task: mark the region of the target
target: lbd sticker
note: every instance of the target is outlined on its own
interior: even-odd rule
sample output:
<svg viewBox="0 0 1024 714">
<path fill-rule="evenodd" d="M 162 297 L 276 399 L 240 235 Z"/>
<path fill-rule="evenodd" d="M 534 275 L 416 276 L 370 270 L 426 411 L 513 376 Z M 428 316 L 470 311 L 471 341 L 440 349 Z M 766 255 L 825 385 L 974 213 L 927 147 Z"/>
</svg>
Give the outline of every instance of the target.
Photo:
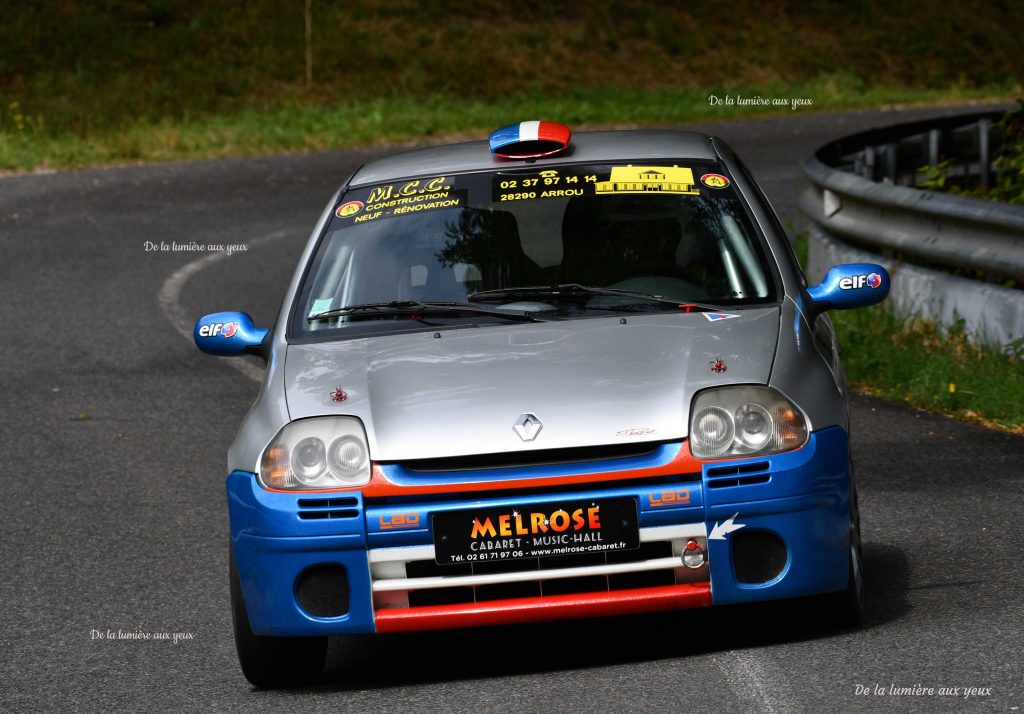
<svg viewBox="0 0 1024 714">
<path fill-rule="evenodd" d="M 349 217 L 359 212 L 364 206 L 363 202 L 359 201 L 350 201 L 338 207 L 336 214 L 339 217 Z"/>
<path fill-rule="evenodd" d="M 719 189 L 726 188 L 730 182 L 728 178 L 722 175 L 714 173 L 708 173 L 700 176 L 700 181 L 705 185 L 711 188 Z"/>
</svg>

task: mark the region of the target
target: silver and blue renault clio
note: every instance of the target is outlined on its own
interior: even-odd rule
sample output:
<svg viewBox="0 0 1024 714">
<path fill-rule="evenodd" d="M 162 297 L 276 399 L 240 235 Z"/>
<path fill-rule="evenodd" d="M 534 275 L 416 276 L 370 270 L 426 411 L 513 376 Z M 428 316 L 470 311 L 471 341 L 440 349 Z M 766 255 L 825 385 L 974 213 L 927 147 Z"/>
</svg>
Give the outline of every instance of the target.
<svg viewBox="0 0 1024 714">
<path fill-rule="evenodd" d="M 227 485 L 231 530 L 230 574 L 236 644 L 245 677 L 263 688 L 299 681 L 321 671 L 329 636 L 417 631 L 649 612 L 815 595 L 839 623 L 856 623 L 862 604 L 859 516 L 850 462 L 846 384 L 827 310 L 862 307 L 882 301 L 889 291 L 889 275 L 873 263 L 834 266 L 821 284 L 808 287 L 775 214 L 745 167 L 721 140 L 676 130 L 578 133 L 553 122 L 523 122 L 499 130 L 483 141 L 410 151 L 363 166 L 336 193 L 313 231 L 272 329 L 259 329 L 244 312 L 203 316 L 193 331 L 200 350 L 217 355 L 257 354 L 267 361 L 265 380 L 229 451 Z"/>
</svg>

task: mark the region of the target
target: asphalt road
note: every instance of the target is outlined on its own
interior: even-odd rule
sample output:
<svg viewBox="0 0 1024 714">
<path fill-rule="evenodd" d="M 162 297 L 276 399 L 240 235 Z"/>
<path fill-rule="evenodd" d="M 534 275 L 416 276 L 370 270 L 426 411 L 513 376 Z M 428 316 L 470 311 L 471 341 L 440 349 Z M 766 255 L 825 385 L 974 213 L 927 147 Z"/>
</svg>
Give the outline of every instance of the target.
<svg viewBox="0 0 1024 714">
<path fill-rule="evenodd" d="M 1020 524 L 1024 509 L 1024 439 L 858 397 L 853 400 L 853 440 L 862 494 L 869 615 L 859 631 L 828 630 L 809 622 L 798 605 L 724 609 L 656 616 L 333 642 L 323 684 L 296 692 L 258 692 L 249 687 L 236 664 L 231 633 L 226 560 L 225 451 L 258 385 L 230 362 L 201 355 L 175 326 L 217 309 L 246 309 L 264 326 L 272 320 L 301 248 L 324 204 L 349 170 L 382 151 L 355 152 L 96 170 L 0 179 L 0 375 L 0 606 L 0 711 L 403 711 L 752 711 L 1017 710 L 1024 705 L 1024 538 Z M 726 138 L 748 162 L 784 216 L 792 217 L 800 179 L 795 160 L 831 138 L 876 125 L 953 111 L 931 109 L 783 118 L 699 125 Z M 231 258 L 199 253 L 146 251 L 145 242 L 249 245 Z M 934 695 L 889 696 L 892 685 L 935 687 Z M 108 632 L 149 633 L 150 640 L 98 639 Z M 154 639 L 157 633 L 185 633 L 179 642 Z M 960 687 L 960 696 L 938 696 L 938 687 Z M 963 687 L 989 688 L 966 699 Z"/>
</svg>

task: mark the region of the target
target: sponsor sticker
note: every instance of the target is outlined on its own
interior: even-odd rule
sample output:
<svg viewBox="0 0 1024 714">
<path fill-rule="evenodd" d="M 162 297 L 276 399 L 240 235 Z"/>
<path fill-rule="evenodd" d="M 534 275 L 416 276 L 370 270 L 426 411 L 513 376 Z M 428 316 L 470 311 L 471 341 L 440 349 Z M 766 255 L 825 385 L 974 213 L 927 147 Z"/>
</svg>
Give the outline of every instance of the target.
<svg viewBox="0 0 1024 714">
<path fill-rule="evenodd" d="M 443 208 L 451 208 L 465 205 L 467 196 L 465 191 L 454 191 L 443 175 L 427 179 L 417 179 L 395 183 L 379 185 L 365 190 L 362 200 L 351 200 L 338 207 L 335 212 L 337 216 L 353 224 Z"/>
<path fill-rule="evenodd" d="M 593 195 L 593 188 L 599 179 L 596 173 L 575 173 L 573 167 L 567 167 L 560 170 L 550 169 L 524 172 L 520 171 L 495 173 L 492 182 L 492 201 L 503 202 L 529 200 L 541 198 L 570 198 L 576 196 Z"/>
<path fill-rule="evenodd" d="M 228 322 L 224 323 L 211 323 L 203 325 L 199 328 L 199 337 L 211 337 L 219 335 L 226 338 L 231 338 L 237 333 L 237 325 L 233 322 Z"/>
<path fill-rule="evenodd" d="M 609 180 L 595 183 L 595 194 L 663 193 L 674 194 L 699 195 L 699 190 L 694 185 L 693 171 L 689 168 L 674 166 L 669 167 L 659 166 L 636 166 L 628 165 L 624 167 L 615 167 L 611 169 Z"/>
<path fill-rule="evenodd" d="M 339 217 L 348 217 L 354 215 L 360 211 L 364 206 L 362 201 L 355 200 L 345 203 L 338 207 L 336 214 Z"/>
<path fill-rule="evenodd" d="M 676 490 L 662 491 L 658 493 L 652 493 L 648 496 L 650 508 L 671 507 L 678 507 L 690 504 L 690 491 L 685 489 Z"/>
<path fill-rule="evenodd" d="M 419 512 L 409 512 L 407 513 L 394 513 L 379 516 L 379 525 L 381 530 L 414 529 L 421 527 L 421 520 Z"/>
<path fill-rule="evenodd" d="M 565 166 L 558 169 L 501 171 L 494 174 L 492 186 L 492 200 L 496 203 L 551 198 L 561 199 L 582 196 L 598 196 L 640 194 L 701 195 L 692 167 L 670 166 L 637 166 L 628 164 L 624 166 Z M 713 180 L 707 185 L 717 188 L 728 186 L 730 180 L 717 174 L 705 173 L 705 177 L 720 176 L 719 186 Z"/>
<path fill-rule="evenodd" d="M 433 526 L 436 562 L 440 564 L 556 556 L 570 554 L 634 549 L 640 546 L 636 500 L 632 498 L 613 498 L 550 504 L 526 504 L 519 506 L 483 508 L 469 511 L 439 512 L 433 515 Z"/>
<path fill-rule="evenodd" d="M 841 278 L 839 282 L 839 288 L 843 290 L 859 289 L 866 286 L 873 289 L 878 288 L 881 284 L 882 280 L 879 274 L 873 272 L 868 274 L 863 274 Z"/>
<path fill-rule="evenodd" d="M 711 188 L 720 189 L 728 187 L 730 183 L 729 179 L 721 174 L 713 173 L 706 173 L 700 177 L 701 183 Z"/>
</svg>

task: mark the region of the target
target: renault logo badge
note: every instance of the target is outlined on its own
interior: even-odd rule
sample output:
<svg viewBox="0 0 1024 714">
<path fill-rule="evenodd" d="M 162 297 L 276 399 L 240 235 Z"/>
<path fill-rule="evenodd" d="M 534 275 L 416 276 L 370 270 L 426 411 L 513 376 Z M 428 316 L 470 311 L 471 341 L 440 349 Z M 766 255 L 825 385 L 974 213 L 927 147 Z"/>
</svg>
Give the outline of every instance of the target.
<svg viewBox="0 0 1024 714">
<path fill-rule="evenodd" d="M 531 413 L 523 413 L 516 421 L 513 427 L 515 431 L 523 441 L 531 441 L 535 439 L 543 427 L 541 420 L 535 415 Z"/>
</svg>

